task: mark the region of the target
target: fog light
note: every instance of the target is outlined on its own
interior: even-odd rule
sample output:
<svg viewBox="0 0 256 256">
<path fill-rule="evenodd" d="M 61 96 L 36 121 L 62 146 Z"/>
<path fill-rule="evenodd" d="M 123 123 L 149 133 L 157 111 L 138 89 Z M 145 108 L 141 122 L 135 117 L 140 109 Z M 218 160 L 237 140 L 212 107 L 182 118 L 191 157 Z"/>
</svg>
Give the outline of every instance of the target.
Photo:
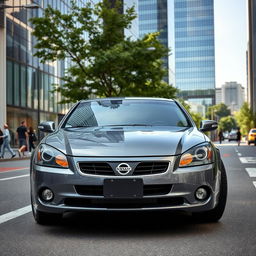
<svg viewBox="0 0 256 256">
<path fill-rule="evenodd" d="M 43 200 L 46 201 L 51 201 L 52 200 L 54 196 L 53 192 L 49 189 L 44 189 L 41 194 Z"/>
<path fill-rule="evenodd" d="M 195 195 L 198 200 L 204 200 L 208 197 L 208 193 L 206 189 L 202 187 L 201 187 L 197 189 L 195 193 Z"/>
</svg>

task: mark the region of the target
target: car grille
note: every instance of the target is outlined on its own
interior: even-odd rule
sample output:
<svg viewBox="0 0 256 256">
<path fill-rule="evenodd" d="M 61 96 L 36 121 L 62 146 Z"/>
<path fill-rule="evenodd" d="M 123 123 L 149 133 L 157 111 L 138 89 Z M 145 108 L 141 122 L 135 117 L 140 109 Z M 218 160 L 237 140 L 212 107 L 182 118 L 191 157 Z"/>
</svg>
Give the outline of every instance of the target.
<svg viewBox="0 0 256 256">
<path fill-rule="evenodd" d="M 139 164 L 138 164 L 133 173 L 133 175 L 146 175 L 162 173 L 166 172 L 169 164 L 168 162 L 143 162 Z"/>
<path fill-rule="evenodd" d="M 106 162 L 80 162 L 79 164 L 80 170 L 82 173 L 87 174 L 100 175 L 111 176 L 115 176 L 115 173 L 111 166 Z M 133 175 L 149 175 L 163 173 L 167 171 L 169 164 L 169 162 L 142 162 L 138 164 L 133 172 Z"/>
<path fill-rule="evenodd" d="M 88 174 L 101 175 L 114 176 L 115 174 L 113 170 L 109 164 L 104 162 L 82 162 L 78 164 L 82 173 Z"/>
<path fill-rule="evenodd" d="M 66 206 L 75 207 L 99 208 L 118 209 L 125 209 L 140 208 L 161 207 L 175 206 L 182 205 L 184 204 L 184 200 L 182 197 L 178 197 L 172 198 L 168 197 L 170 198 L 154 198 L 132 199 L 96 199 L 74 198 L 66 198 L 64 202 Z"/>
<path fill-rule="evenodd" d="M 172 186 L 171 184 L 160 184 L 158 185 L 144 185 L 143 188 L 143 195 L 146 196 L 160 195 L 164 195 L 168 194 L 171 190 Z M 103 196 L 103 186 L 101 185 L 76 185 L 75 188 L 76 192 L 81 195 L 94 196 Z"/>
</svg>

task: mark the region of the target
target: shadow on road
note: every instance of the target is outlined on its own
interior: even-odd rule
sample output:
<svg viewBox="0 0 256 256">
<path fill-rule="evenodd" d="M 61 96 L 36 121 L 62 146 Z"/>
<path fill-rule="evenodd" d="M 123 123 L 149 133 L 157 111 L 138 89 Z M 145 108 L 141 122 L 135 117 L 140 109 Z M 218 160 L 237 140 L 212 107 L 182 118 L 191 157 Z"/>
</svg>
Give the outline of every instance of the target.
<svg viewBox="0 0 256 256">
<path fill-rule="evenodd" d="M 139 238 L 160 235 L 188 235 L 201 233 L 205 235 L 207 233 L 216 232 L 217 229 L 221 229 L 223 225 L 221 222 L 215 223 L 201 223 L 192 218 L 192 216 L 185 213 L 177 212 L 164 212 L 142 213 L 138 212 L 124 213 L 125 212 L 117 213 L 74 213 L 66 214 L 59 225 L 49 226 L 45 227 L 47 232 L 55 236 L 57 235 L 68 237 L 80 237 L 101 238 L 117 238 L 117 239 L 130 237 L 133 238 Z"/>
</svg>

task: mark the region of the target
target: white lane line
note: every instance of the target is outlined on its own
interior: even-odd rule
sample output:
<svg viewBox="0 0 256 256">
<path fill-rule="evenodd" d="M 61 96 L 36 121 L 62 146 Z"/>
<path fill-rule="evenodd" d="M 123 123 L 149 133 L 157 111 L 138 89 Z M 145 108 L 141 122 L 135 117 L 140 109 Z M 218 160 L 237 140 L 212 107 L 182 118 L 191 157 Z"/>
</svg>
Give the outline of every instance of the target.
<svg viewBox="0 0 256 256">
<path fill-rule="evenodd" d="M 1 178 L 0 181 L 9 180 L 20 178 L 26 177 L 30 175 L 28 174 L 24 175 L 23 175 L 11 177 L 5 178 Z"/>
<path fill-rule="evenodd" d="M 240 158 L 242 155 L 241 153 L 237 153 Z"/>
<path fill-rule="evenodd" d="M 8 213 L 4 214 L 0 216 L 0 224 L 1 224 L 13 219 L 28 213 L 32 211 L 31 205 L 28 205 L 28 206 L 18 209 Z"/>
<path fill-rule="evenodd" d="M 250 177 L 256 177 L 256 168 L 245 168 L 247 172 Z"/>
<path fill-rule="evenodd" d="M 1 170 L 1 167 L 0 170 L 0 175 L 4 173 L 10 173 L 19 171 L 28 170 L 29 170 L 29 167 L 25 168 L 20 168 L 12 170 Z"/>
<path fill-rule="evenodd" d="M 253 183 L 256 188 L 256 182 L 254 181 Z"/>
</svg>

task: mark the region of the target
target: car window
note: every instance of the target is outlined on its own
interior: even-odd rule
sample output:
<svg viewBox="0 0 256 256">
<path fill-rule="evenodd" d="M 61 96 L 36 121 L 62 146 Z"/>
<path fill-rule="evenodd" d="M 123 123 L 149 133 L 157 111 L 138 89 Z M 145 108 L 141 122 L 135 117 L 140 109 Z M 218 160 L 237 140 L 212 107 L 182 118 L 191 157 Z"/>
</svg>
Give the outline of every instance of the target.
<svg viewBox="0 0 256 256">
<path fill-rule="evenodd" d="M 251 133 L 256 133 L 256 129 L 252 129 L 254 130 L 251 130 Z"/>
<path fill-rule="evenodd" d="M 134 126 L 146 125 L 151 126 L 168 126 L 189 127 L 190 125 L 188 119 L 175 102 L 168 101 L 124 100 L 102 100 L 100 101 L 84 102 L 80 103 L 67 119 L 64 124 L 64 127 L 103 126 L 123 126 L 127 125 Z"/>
</svg>

